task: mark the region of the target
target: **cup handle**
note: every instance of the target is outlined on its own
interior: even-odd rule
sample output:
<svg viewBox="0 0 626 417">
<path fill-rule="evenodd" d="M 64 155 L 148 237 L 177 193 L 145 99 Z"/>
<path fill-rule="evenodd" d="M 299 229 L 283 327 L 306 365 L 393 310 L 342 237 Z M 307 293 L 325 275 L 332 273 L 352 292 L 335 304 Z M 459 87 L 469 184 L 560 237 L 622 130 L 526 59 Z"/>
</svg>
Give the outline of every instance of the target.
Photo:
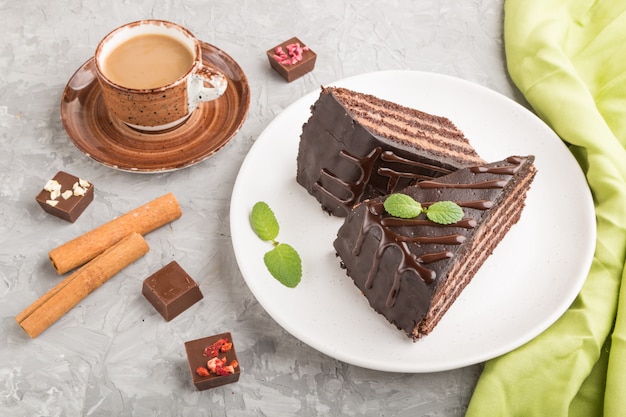
<svg viewBox="0 0 626 417">
<path fill-rule="evenodd" d="M 227 77 L 219 71 L 202 64 L 191 76 L 188 83 L 189 113 L 193 112 L 200 103 L 217 99 L 225 92 L 228 85 Z"/>
</svg>

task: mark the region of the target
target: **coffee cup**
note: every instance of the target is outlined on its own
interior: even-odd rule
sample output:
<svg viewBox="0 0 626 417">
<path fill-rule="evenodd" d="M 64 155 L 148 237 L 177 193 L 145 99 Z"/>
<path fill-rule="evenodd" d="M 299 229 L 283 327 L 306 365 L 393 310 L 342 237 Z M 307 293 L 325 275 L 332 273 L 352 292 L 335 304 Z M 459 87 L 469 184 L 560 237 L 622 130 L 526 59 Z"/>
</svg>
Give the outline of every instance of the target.
<svg viewBox="0 0 626 417">
<path fill-rule="evenodd" d="M 105 105 L 110 114 L 134 129 L 147 132 L 160 132 L 174 128 L 182 124 L 201 103 L 219 98 L 227 89 L 227 79 L 224 74 L 203 62 L 200 43 L 190 31 L 175 23 L 159 20 L 142 20 L 124 25 L 114 30 L 104 37 L 98 45 L 94 57 L 97 78 L 102 91 L 102 96 Z"/>
</svg>

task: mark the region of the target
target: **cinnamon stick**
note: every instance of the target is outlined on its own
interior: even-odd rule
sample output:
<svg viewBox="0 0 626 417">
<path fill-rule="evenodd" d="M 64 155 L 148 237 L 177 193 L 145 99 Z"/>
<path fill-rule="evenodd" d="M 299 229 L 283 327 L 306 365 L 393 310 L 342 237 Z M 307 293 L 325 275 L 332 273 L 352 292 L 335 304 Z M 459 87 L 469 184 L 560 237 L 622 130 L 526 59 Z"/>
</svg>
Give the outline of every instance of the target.
<svg viewBox="0 0 626 417">
<path fill-rule="evenodd" d="M 115 244 L 74 273 L 70 275 L 28 307 L 15 318 L 17 322 L 31 338 L 35 338 L 93 291 L 124 268 L 149 251 L 149 246 L 143 237 L 137 233 L 132 233 Z"/>
<path fill-rule="evenodd" d="M 182 213 L 180 206 L 173 194 L 169 193 L 131 211 L 80 236 L 56 248 L 49 252 L 49 257 L 58 274 L 63 274 L 89 261 L 129 234 L 135 232 L 144 235 L 180 217 Z"/>
</svg>

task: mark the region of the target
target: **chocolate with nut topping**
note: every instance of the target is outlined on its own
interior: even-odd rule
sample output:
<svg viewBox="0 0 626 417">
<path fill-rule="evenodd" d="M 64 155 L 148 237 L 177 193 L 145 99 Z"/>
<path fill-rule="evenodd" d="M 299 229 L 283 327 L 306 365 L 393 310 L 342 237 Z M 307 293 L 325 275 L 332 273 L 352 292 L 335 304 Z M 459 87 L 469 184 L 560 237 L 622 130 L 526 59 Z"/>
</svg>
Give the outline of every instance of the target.
<svg viewBox="0 0 626 417">
<path fill-rule="evenodd" d="M 229 333 L 224 333 L 207 337 L 186 342 L 184 344 L 187 356 L 189 369 L 193 383 L 198 390 L 204 390 L 231 383 L 237 382 L 241 372 L 231 334 Z M 215 361 L 215 357 L 223 365 L 218 368 L 213 367 L 209 362 Z M 221 349 L 220 347 L 222 340 L 231 345 L 226 349 Z"/>
<path fill-rule="evenodd" d="M 463 208 L 464 219 L 454 224 L 442 225 L 426 220 L 424 213 L 414 219 L 401 219 L 390 216 L 383 208 L 384 197 L 364 201 L 351 211 L 339 231 L 334 245 L 342 265 L 374 309 L 415 340 L 431 331 L 508 231 L 518 220 L 523 209 L 526 193 L 536 173 L 533 156 L 523 157 L 510 157 L 503 161 L 481 166 L 461 169 L 451 174 L 408 187 L 400 191 L 426 206 L 438 201 L 452 200 Z"/>
<path fill-rule="evenodd" d="M 93 200 L 94 196 L 94 185 L 64 171 L 59 171 L 44 187 L 35 198 L 37 202 L 43 210 L 55 216 L 72 223 L 79 217 Z"/>
</svg>

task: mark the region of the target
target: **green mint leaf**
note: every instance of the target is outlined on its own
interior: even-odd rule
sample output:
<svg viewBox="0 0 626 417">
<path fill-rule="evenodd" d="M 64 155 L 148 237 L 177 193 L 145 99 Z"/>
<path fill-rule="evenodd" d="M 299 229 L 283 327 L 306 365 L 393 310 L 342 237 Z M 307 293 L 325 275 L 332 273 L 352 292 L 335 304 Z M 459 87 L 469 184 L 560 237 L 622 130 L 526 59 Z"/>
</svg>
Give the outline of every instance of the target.
<svg viewBox="0 0 626 417">
<path fill-rule="evenodd" d="M 455 223 L 463 219 L 464 214 L 462 208 L 457 204 L 451 201 L 441 201 L 430 205 L 426 211 L 426 215 L 428 219 L 436 223 L 443 224 L 445 225 Z"/>
<path fill-rule="evenodd" d="M 269 271 L 279 282 L 288 287 L 293 288 L 297 286 L 301 279 L 302 273 L 302 268 L 301 259 L 298 253 L 294 248 L 287 244 L 282 243 L 277 245 L 274 249 L 266 253 L 264 257 L 264 262 Z"/>
<path fill-rule="evenodd" d="M 256 234 L 264 241 L 274 241 L 278 235 L 279 231 L 279 224 L 271 208 L 264 202 L 259 201 L 253 206 L 250 218 L 251 225 Z"/>
<path fill-rule="evenodd" d="M 385 209 L 391 216 L 407 219 L 417 217 L 423 210 L 421 204 L 408 195 L 399 193 L 389 195 L 383 204 Z"/>
<path fill-rule="evenodd" d="M 259 201 L 253 207 L 250 216 L 250 222 L 253 229 L 258 236 L 265 241 L 271 241 L 274 247 L 271 251 L 267 252 L 264 257 L 264 262 L 271 275 L 284 285 L 291 288 L 296 287 L 300 281 L 302 276 L 302 264 L 301 259 L 298 253 L 294 248 L 287 244 L 280 243 L 276 241 L 279 231 L 279 224 L 273 212 L 265 202 Z"/>
</svg>

